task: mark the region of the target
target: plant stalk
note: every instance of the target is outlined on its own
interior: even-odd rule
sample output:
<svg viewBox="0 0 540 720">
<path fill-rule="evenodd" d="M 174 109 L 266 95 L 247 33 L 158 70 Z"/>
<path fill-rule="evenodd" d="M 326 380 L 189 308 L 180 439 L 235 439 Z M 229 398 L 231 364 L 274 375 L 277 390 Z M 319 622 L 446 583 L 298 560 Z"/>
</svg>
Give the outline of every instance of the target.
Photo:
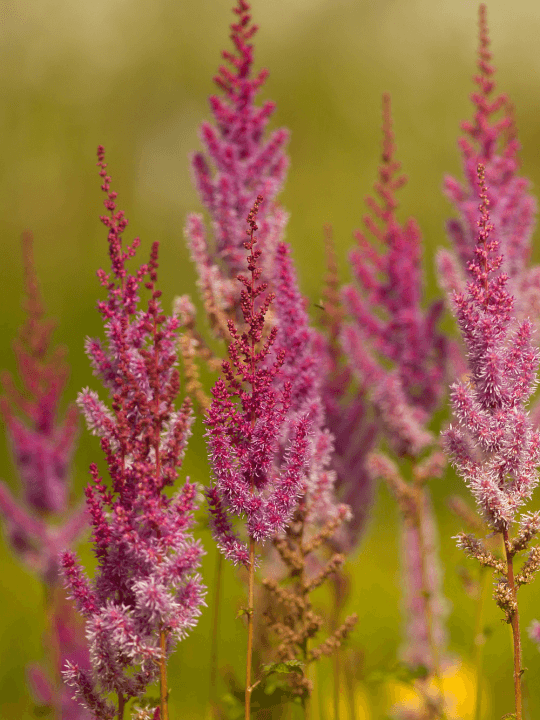
<svg viewBox="0 0 540 720">
<path fill-rule="evenodd" d="M 255 551 L 255 541 L 250 537 L 249 556 L 249 570 L 248 593 L 247 622 L 248 620 L 248 638 L 246 664 L 246 679 L 245 702 L 245 720 L 250 720 L 251 695 L 253 690 L 252 683 L 252 661 L 253 643 L 254 623 L 253 619 L 254 609 L 254 573 Z"/>
<path fill-rule="evenodd" d="M 511 622 L 513 637 L 514 673 L 514 686 L 516 710 L 516 720 L 522 720 L 523 716 L 522 711 L 522 694 L 521 683 L 522 667 L 521 646 L 519 620 L 519 615 L 517 601 L 517 589 L 515 584 L 513 562 L 513 555 L 511 551 L 508 531 L 505 527 L 503 534 L 507 566 L 507 580 L 515 605 L 511 617 Z"/>
<path fill-rule="evenodd" d="M 169 720 L 168 709 L 168 699 L 167 676 L 166 653 L 166 635 L 165 630 L 161 629 L 160 632 L 160 647 L 161 651 L 160 668 L 160 704 L 161 716 L 160 720 Z"/>
</svg>

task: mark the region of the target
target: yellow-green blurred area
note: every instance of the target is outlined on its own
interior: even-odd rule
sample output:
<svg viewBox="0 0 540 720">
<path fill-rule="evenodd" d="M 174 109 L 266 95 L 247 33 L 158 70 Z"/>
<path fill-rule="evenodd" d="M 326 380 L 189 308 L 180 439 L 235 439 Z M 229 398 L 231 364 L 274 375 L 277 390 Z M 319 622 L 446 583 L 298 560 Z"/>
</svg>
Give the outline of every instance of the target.
<svg viewBox="0 0 540 720">
<path fill-rule="evenodd" d="M 23 318 L 21 307 L 22 269 L 19 237 L 25 228 L 34 232 L 36 264 L 46 305 L 59 324 L 55 339 L 68 346 L 72 371 L 64 403 L 86 385 L 99 390 L 83 351 L 84 336 L 103 334 L 95 302 L 104 296 L 94 273 L 108 264 L 106 233 L 98 218 L 103 211 L 95 151 L 103 143 L 119 204 L 129 218 L 128 236 L 141 235 L 140 262 L 146 261 L 151 241 L 160 240 L 160 281 L 166 310 L 177 293 L 196 293 L 195 276 L 182 236 L 187 213 L 202 210 L 190 179 L 189 154 L 200 147 L 197 128 L 209 115 L 207 100 L 222 49 L 229 48 L 230 0 L 4 0 L 0 3 L 1 263 L 1 367 L 15 369 L 10 344 Z M 344 280 L 349 278 L 346 260 L 354 229 L 360 226 L 379 160 L 381 93 L 391 92 L 398 153 L 410 182 L 401 193 L 401 217 L 415 216 L 423 230 L 428 298 L 438 294 L 433 267 L 435 248 L 445 244 L 444 221 L 453 212 L 440 190 L 445 173 L 461 174 L 457 142 L 459 122 L 471 116 L 470 94 L 477 41 L 477 4 L 460 0 L 254 0 L 253 15 L 260 28 L 256 38 L 256 66 L 271 70 L 261 95 L 278 104 L 271 126 L 291 128 L 290 174 L 280 199 L 291 214 L 287 234 L 314 320 L 318 318 L 324 267 L 323 224 L 332 223 Z M 356 719 L 378 720 L 399 689 L 367 680 L 394 663 L 400 645 L 400 578 L 395 504 L 385 487 L 380 487 L 364 541 L 348 565 L 353 590 L 347 610 L 361 618 L 349 645 L 359 651 Z M 514 102 L 522 147 L 523 173 L 539 187 L 540 9 L 537 0 L 493 0 L 487 7 L 499 86 Z M 25 720 L 36 716 L 24 679 L 25 664 L 42 658 L 42 589 L 2 545 L 0 556 L 0 719 Z M 468 669 L 447 681 L 464 703 L 456 717 L 472 718 L 475 601 L 465 594 L 459 575 L 464 566 L 475 572 L 451 538 L 462 528 L 446 507 L 445 499 L 455 491 L 467 495 L 461 481 L 452 476 L 432 488 L 438 517 L 446 596 L 450 599 L 449 648 L 452 656 L 465 659 Z M 211 612 L 207 608 L 194 632 L 182 643 L 171 662 L 171 719 L 204 718 L 207 711 Z M 485 622 L 490 634 L 485 648 L 486 720 L 512 711 L 511 634 L 488 594 Z M 235 615 L 242 602 L 243 586 L 227 566 L 219 652 L 222 664 L 243 675 L 246 630 Z M 525 630 L 540 613 L 540 582 L 520 590 L 528 719 L 540 717 L 540 655 Z M 102 459 L 98 441 L 81 428 L 81 440 L 74 467 L 75 499 L 81 497 L 90 461 Z M 199 421 L 185 461 L 185 472 L 202 484 L 210 481 Z M 320 720 L 332 718 L 330 660 L 318 667 Z M 0 445 L 0 476 L 16 491 L 18 481 L 4 441 Z M 215 552 L 205 531 L 204 579 L 212 587 Z M 88 548 L 80 549 L 85 562 L 92 563 Z"/>
</svg>

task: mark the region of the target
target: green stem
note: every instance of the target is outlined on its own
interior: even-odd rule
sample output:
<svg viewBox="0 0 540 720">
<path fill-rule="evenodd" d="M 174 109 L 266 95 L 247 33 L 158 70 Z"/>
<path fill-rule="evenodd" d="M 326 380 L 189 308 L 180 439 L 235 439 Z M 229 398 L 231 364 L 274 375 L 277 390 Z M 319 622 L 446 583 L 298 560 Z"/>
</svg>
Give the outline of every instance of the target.
<svg viewBox="0 0 540 720">
<path fill-rule="evenodd" d="M 117 720 L 123 720 L 124 717 L 125 701 L 123 694 L 119 693 L 118 694 L 118 705 Z"/>
</svg>

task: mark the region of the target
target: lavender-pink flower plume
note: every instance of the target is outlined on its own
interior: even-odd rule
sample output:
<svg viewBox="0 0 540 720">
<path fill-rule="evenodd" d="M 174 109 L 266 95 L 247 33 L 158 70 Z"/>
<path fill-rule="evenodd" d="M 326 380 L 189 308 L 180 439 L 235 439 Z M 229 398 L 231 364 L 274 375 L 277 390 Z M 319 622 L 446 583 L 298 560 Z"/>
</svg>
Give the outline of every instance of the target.
<svg viewBox="0 0 540 720">
<path fill-rule="evenodd" d="M 466 480 L 489 526 L 497 531 L 507 530 L 521 506 L 529 499 L 538 482 L 537 466 L 540 461 L 540 433 L 533 428 L 525 406 L 535 389 L 539 358 L 538 352 L 532 341 L 533 327 L 531 320 L 516 321 L 513 296 L 507 291 L 508 275 L 500 270 L 504 260 L 498 253 L 500 244 L 494 234 L 489 212 L 489 194 L 485 184 L 484 166 L 478 166 L 481 205 L 474 256 L 467 266 L 471 277 L 466 292 L 454 292 L 453 302 L 458 323 L 466 346 L 470 373 L 467 379 L 454 384 L 451 398 L 457 425 L 449 428 L 444 435 L 445 444 L 460 475 Z"/>
<path fill-rule="evenodd" d="M 164 490 L 175 482 L 192 424 L 189 402 L 176 411 L 174 405 L 179 389 L 175 344 L 178 318 L 163 315 L 157 290 L 158 244 L 152 246 L 150 261 L 133 275 L 127 272 L 126 261 L 135 254 L 139 240 L 124 248 L 121 237 L 128 223 L 122 211 L 116 211 L 116 193 L 111 191 L 101 146 L 97 156 L 108 215 L 100 218 L 107 228 L 112 273 L 97 272 L 102 285 L 108 290 L 108 300 L 97 305 L 105 320 L 107 347 L 97 340 L 87 340 L 86 347 L 95 372 L 113 396 L 110 410 L 94 391 L 86 389 L 77 398 L 91 430 L 100 437 L 112 482 L 109 489 L 101 479 L 96 464 L 90 467 L 94 483 L 86 489 L 87 506 L 92 519 L 94 550 L 99 563 L 94 581 L 88 579 L 72 552 L 64 552 L 63 565 L 67 586 L 86 622 L 86 631 L 90 645 L 92 668 L 90 673 L 71 663 L 64 675 L 82 701 L 99 719 L 112 718 L 116 711 L 107 697 L 112 691 L 118 696 L 118 714 L 130 697 L 140 696 L 155 679 L 177 642 L 196 624 L 205 593 L 197 571 L 202 551 L 191 532 L 197 489 L 189 481 L 169 499 Z M 146 310 L 139 309 L 139 293 L 142 282 L 151 295 Z"/>
</svg>

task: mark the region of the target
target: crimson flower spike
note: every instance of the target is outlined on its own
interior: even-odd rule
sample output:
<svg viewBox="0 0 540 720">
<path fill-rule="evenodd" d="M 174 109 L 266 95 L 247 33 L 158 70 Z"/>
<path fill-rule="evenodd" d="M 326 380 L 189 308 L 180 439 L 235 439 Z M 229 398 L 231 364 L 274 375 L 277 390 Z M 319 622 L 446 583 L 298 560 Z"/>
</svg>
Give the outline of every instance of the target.
<svg viewBox="0 0 540 720">
<path fill-rule="evenodd" d="M 456 317 L 466 346 L 470 374 L 468 380 L 453 384 L 451 400 L 458 426 L 450 427 L 444 434 L 446 446 L 460 475 L 466 480 L 489 526 L 496 531 L 508 530 L 521 506 L 529 499 L 538 482 L 536 467 L 540 460 L 540 433 L 532 427 L 525 405 L 536 389 L 539 354 L 532 342 L 533 326 L 530 320 L 518 322 L 515 317 L 513 296 L 507 291 L 508 275 L 500 271 L 503 256 L 498 253 L 500 245 L 494 233 L 489 211 L 489 197 L 485 182 L 485 168 L 479 164 L 478 171 L 481 204 L 474 258 L 469 263 L 470 280 L 465 293 L 454 293 L 453 300 Z"/>
<path fill-rule="evenodd" d="M 245 704 L 245 719 L 250 717 L 253 636 L 255 549 L 257 544 L 278 536 L 288 524 L 304 490 L 310 449 L 309 433 L 313 422 L 308 411 L 291 418 L 288 413 L 291 406 L 292 384 L 288 379 L 281 383 L 278 377 L 288 352 L 283 347 L 272 359 L 270 354 L 279 331 L 274 326 L 264 339 L 266 315 L 274 299 L 274 293 L 265 294 L 267 283 L 259 282 L 262 272 L 260 265 L 261 250 L 256 248 L 257 214 L 263 198 L 259 195 L 247 219 L 249 240 L 243 244 L 249 252 L 247 259 L 248 275 L 238 275 L 239 282 L 244 286 L 240 295 L 240 306 L 246 329 L 241 333 L 231 319 L 227 322 L 232 341 L 229 346 L 230 360 L 222 363 L 222 375 L 212 390 L 213 399 L 205 418 L 210 462 L 216 483 L 206 490 L 213 534 L 219 549 L 231 562 L 244 564 L 249 572 L 247 617 L 248 621 Z M 234 515 L 245 518 L 249 548 L 235 533 L 231 519 Z M 284 435 L 289 439 L 283 449 L 281 442 Z"/>
<path fill-rule="evenodd" d="M 229 321 L 229 329 L 232 339 L 229 349 L 230 361 L 224 361 L 222 367 L 223 377 L 218 380 L 212 391 L 213 400 L 205 419 L 210 459 L 216 483 L 206 491 L 214 535 L 219 548 L 229 560 L 249 567 L 251 563 L 247 546 L 232 530 L 231 515 L 246 517 L 247 538 L 259 544 L 275 536 L 285 528 L 295 508 L 303 486 L 311 418 L 306 414 L 296 417 L 292 426 L 285 427 L 291 402 L 291 381 L 279 383 L 279 374 L 286 356 L 284 348 L 278 352 L 272 363 L 265 362 L 276 340 L 277 328 L 271 328 L 262 346 L 266 314 L 275 298 L 273 292 L 261 297 L 268 287 L 265 282 L 257 284 L 261 274 L 260 262 L 261 250 L 254 248 L 258 241 L 254 234 L 258 229 L 255 221 L 262 199 L 260 195 L 248 217 L 250 239 L 244 246 L 249 252 L 247 260 L 249 276 L 239 275 L 238 279 L 244 287 L 241 293 L 241 308 L 247 329 L 240 333 L 233 321 Z M 290 438 L 283 467 L 278 470 L 277 457 L 280 439 L 286 429 Z"/>
<path fill-rule="evenodd" d="M 403 226 L 398 223 L 395 214 L 397 203 L 395 193 L 405 182 L 405 177 L 397 174 L 401 165 L 395 161 L 393 135 L 391 127 L 390 98 L 386 95 L 383 99 L 383 152 L 378 181 L 374 187 L 379 199 L 369 198 L 365 201 L 373 213 L 364 218 L 365 226 L 384 249 L 381 253 L 360 230 L 356 233 L 359 249 L 351 252 L 350 259 L 358 287 L 350 285 L 343 288 L 343 300 L 353 320 L 343 327 L 342 343 L 350 364 L 377 410 L 388 437 L 398 454 L 416 455 L 432 441 L 423 426 L 441 398 L 444 371 L 445 341 L 435 327 L 442 310 L 442 303 L 434 303 L 425 312 L 421 306 L 422 292 L 421 263 L 421 234 L 416 222 L 411 219 Z M 390 372 L 380 359 L 391 361 L 393 368 Z"/>
<path fill-rule="evenodd" d="M 448 220 L 447 229 L 456 257 L 445 250 L 438 251 L 439 276 L 443 287 L 450 296 L 453 291 L 465 291 L 467 267 L 475 252 L 477 228 L 477 209 L 480 197 L 477 179 L 477 168 L 480 163 L 484 167 L 492 227 L 491 235 L 499 244 L 515 305 L 516 314 L 521 318 L 537 316 L 540 293 L 540 273 L 538 267 L 530 267 L 531 242 L 537 208 L 536 200 L 529 193 L 529 180 L 519 176 L 519 146 L 512 105 L 505 94 L 497 94 L 487 22 L 486 6 L 482 3 L 479 10 L 479 29 L 478 72 L 474 80 L 479 89 L 471 94 L 474 110 L 473 120 L 461 123 L 465 136 L 459 140 L 465 179 L 463 183 L 451 177 L 445 178 L 445 189 L 447 196 L 458 212 L 459 218 Z"/>
<path fill-rule="evenodd" d="M 284 149 L 288 139 L 288 132 L 284 129 L 278 129 L 265 139 L 265 128 L 275 108 L 274 102 L 267 101 L 260 107 L 255 105 L 256 95 L 268 76 L 267 69 L 254 74 L 252 38 L 258 27 L 251 22 L 249 3 L 239 0 L 234 10 L 238 20 L 231 25 L 231 37 L 235 50 L 223 52 L 223 58 L 231 67 L 221 66 L 214 80 L 223 94 L 209 97 L 211 109 L 216 124 L 202 123 L 200 136 L 207 153 L 195 153 L 192 160 L 193 175 L 203 205 L 211 218 L 213 238 L 209 240 L 202 216 L 195 214 L 189 216 L 185 232 L 193 260 L 196 265 L 202 294 L 211 304 L 227 308 L 237 305 L 236 275 L 244 269 L 245 255 L 241 238 L 244 237 L 245 219 L 259 194 L 265 197 L 265 204 L 260 208 L 258 220 L 260 241 L 268 254 L 281 236 L 287 220 L 286 214 L 273 202 L 284 181 L 288 165 Z"/>
<path fill-rule="evenodd" d="M 73 553 L 65 552 L 62 559 L 66 585 L 86 622 L 86 633 L 90 646 L 92 669 L 88 671 L 71 662 L 64 671 L 66 682 L 72 685 L 80 702 L 102 720 L 123 716 L 124 704 L 131 698 L 143 695 L 147 686 L 160 678 L 160 718 L 167 720 L 166 660 L 176 645 L 197 622 L 205 593 L 197 570 L 203 550 L 191 534 L 197 490 L 189 481 L 170 498 L 164 491 L 176 481 L 193 419 L 188 402 L 176 411 L 174 404 L 180 388 L 175 348 L 178 317 L 163 314 L 157 282 L 158 244 L 153 244 L 149 263 L 141 266 L 135 274 L 128 273 L 125 261 L 134 256 L 140 240 L 123 247 L 122 235 L 128 223 L 123 212 L 116 209 L 116 193 L 111 190 L 102 146 L 98 148 L 98 165 L 108 213 L 100 219 L 107 229 L 112 272 L 98 271 L 99 278 L 109 297 L 97 305 L 104 319 L 108 344 L 89 338 L 85 345 L 95 373 L 113 396 L 110 410 L 92 389 L 84 389 L 77 400 L 93 433 L 99 436 L 112 481 L 108 488 L 100 476 L 96 464 L 90 466 L 93 483 L 85 491 L 92 526 L 94 551 L 99 563 L 94 579 L 90 581 Z M 139 293 L 142 282 L 150 295 L 146 309 L 139 309 Z M 108 694 L 117 694 L 117 708 L 112 706 Z"/>
<path fill-rule="evenodd" d="M 518 574 L 514 569 L 514 556 L 528 547 L 531 539 L 540 531 L 540 512 L 521 516 L 517 536 L 510 538 L 510 528 L 516 521 L 516 514 L 529 499 L 538 483 L 538 465 L 540 461 L 540 432 L 535 430 L 525 406 L 536 389 L 539 354 L 532 341 L 533 327 L 531 320 L 517 320 L 514 298 L 507 289 L 509 277 L 500 270 L 503 258 L 499 253 L 500 245 L 491 222 L 484 166 L 480 164 L 477 169 L 481 201 L 474 258 L 467 264 L 471 279 L 465 292 L 455 292 L 453 298 L 456 317 L 467 351 L 469 378 L 453 385 L 451 399 L 457 426 L 448 428 L 443 436 L 446 447 L 458 472 L 467 483 L 489 527 L 503 536 L 506 564 L 494 557 L 480 540 L 464 533 L 458 534 L 458 543 L 470 557 L 475 557 L 483 566 L 490 566 L 499 577 L 493 596 L 512 628 L 514 655 L 514 685 L 517 720 L 522 720 L 521 676 L 522 672 L 521 647 L 517 592 L 520 586 L 530 582 L 540 567 L 540 550 L 533 547 Z"/>
</svg>

